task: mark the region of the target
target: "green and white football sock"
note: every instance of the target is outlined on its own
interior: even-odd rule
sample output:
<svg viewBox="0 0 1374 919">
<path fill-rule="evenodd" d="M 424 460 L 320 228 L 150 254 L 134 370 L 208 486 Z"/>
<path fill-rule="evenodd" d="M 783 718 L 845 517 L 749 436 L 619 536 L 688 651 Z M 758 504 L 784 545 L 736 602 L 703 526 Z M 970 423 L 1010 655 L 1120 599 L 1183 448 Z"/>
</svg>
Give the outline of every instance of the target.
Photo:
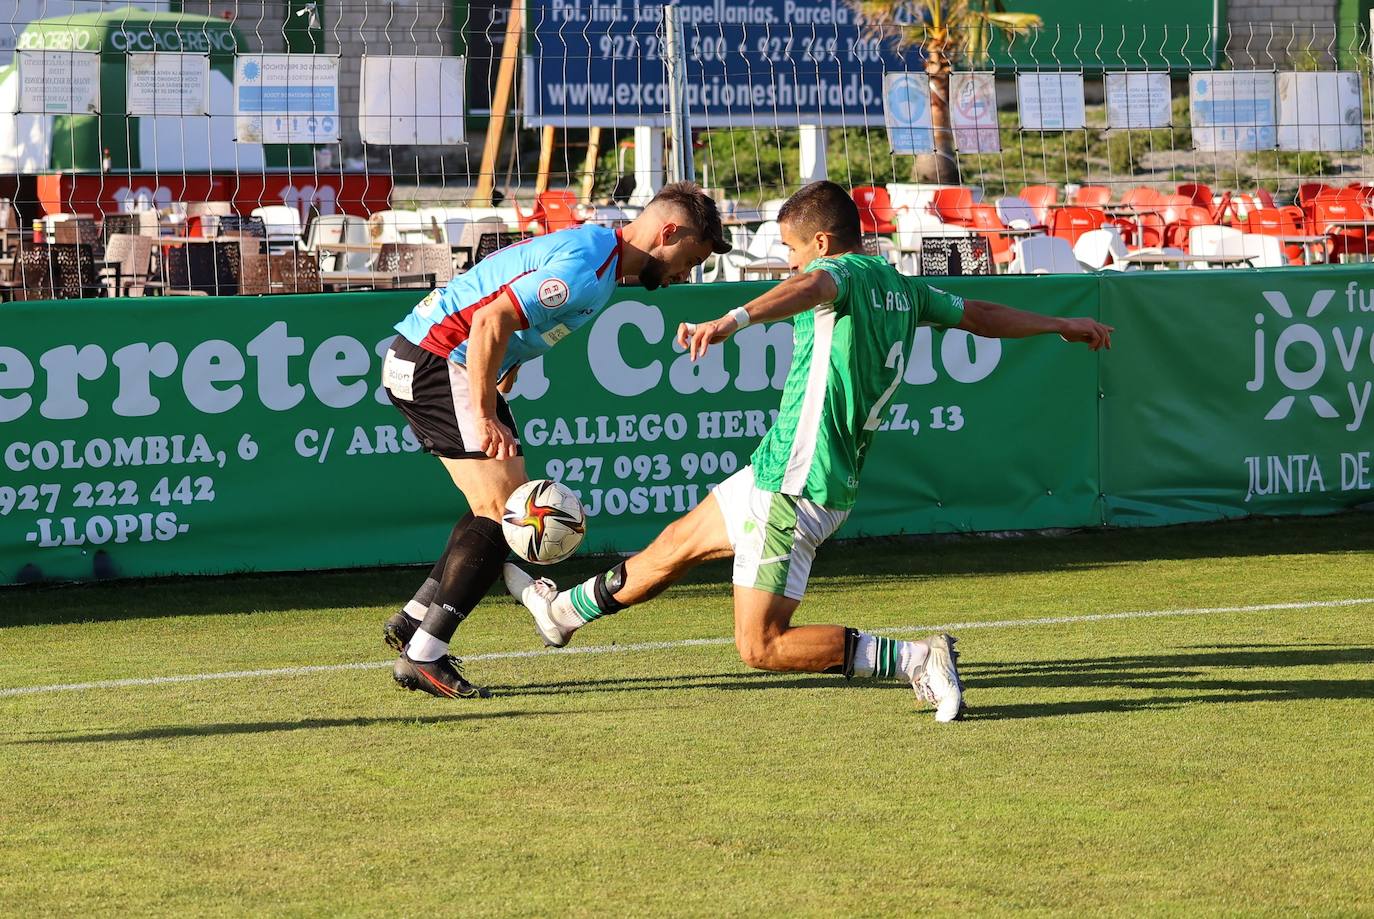
<svg viewBox="0 0 1374 919">
<path fill-rule="evenodd" d="M 852 674 L 856 677 L 910 679 L 911 675 L 924 663 L 930 649 L 925 641 L 902 641 L 859 632 L 854 654 Z"/>
<path fill-rule="evenodd" d="M 567 591 L 560 592 L 552 605 L 552 615 L 559 625 L 572 630 L 605 616 L 611 615 L 627 607 L 615 599 L 614 595 L 625 583 L 625 564 L 622 562 L 609 571 L 593 577 Z"/>
</svg>

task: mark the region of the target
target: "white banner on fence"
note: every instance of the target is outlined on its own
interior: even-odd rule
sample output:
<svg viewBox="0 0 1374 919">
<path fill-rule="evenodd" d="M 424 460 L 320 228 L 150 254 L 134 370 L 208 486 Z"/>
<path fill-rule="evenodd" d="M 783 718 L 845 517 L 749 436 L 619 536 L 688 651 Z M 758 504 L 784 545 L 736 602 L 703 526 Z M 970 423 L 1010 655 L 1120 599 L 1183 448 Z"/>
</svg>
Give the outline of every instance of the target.
<svg viewBox="0 0 1374 919">
<path fill-rule="evenodd" d="M 1082 129 L 1086 123 L 1083 75 L 1078 73 L 1022 73 L 1017 75 L 1018 105 L 1022 130 L 1034 131 L 1061 131 Z"/>
<path fill-rule="evenodd" d="M 333 56 L 300 54 L 238 55 L 235 61 L 234 96 L 237 138 L 239 142 L 268 143 L 331 143 L 339 141 L 338 58 Z"/>
<path fill-rule="evenodd" d="M 892 151 L 896 154 L 915 154 L 933 152 L 935 148 L 930 100 L 929 76 L 922 73 L 889 73 L 884 76 L 883 96 L 884 116 Z"/>
<path fill-rule="evenodd" d="M 1130 73 L 1105 73 L 1104 79 L 1109 129 L 1137 129 L 1167 127 L 1172 124 L 1172 103 L 1169 73 L 1134 72 Z"/>
<path fill-rule="evenodd" d="M 992 153 L 1001 151 L 997 108 L 995 74 L 988 72 L 972 73 L 952 73 L 950 79 L 950 115 L 956 148 L 962 153 Z"/>
<path fill-rule="evenodd" d="M 465 59 L 458 57 L 424 56 L 387 56 L 365 55 L 363 59 L 360 110 L 359 117 L 362 140 L 366 143 L 384 145 L 456 145 L 464 142 L 464 107 Z"/>
<path fill-rule="evenodd" d="M 132 116 L 195 116 L 207 114 L 208 108 L 209 56 L 200 54 L 161 52 L 147 53 L 130 53 L 127 58 L 127 113 Z"/>
<path fill-rule="evenodd" d="M 1278 147 L 1285 150 L 1320 151 L 1340 151 L 1361 150 L 1363 145 L 1361 79 L 1357 72 L 1285 72 L 1278 74 Z"/>
<path fill-rule="evenodd" d="M 80 51 L 16 51 L 20 86 L 17 112 L 28 114 L 96 114 L 100 111 L 99 53 Z"/>
<path fill-rule="evenodd" d="M 1277 140 L 1276 97 L 1276 75 L 1270 71 L 1200 71 L 1190 75 L 1190 118 L 1195 149 L 1202 151 L 1253 151 L 1275 149 Z"/>
</svg>

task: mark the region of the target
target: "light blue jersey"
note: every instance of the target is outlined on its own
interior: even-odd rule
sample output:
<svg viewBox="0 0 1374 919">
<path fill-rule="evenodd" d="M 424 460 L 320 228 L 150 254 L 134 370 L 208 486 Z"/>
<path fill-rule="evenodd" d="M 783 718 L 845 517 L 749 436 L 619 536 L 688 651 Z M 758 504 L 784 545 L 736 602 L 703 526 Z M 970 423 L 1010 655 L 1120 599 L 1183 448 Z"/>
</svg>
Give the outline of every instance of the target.
<svg viewBox="0 0 1374 919">
<path fill-rule="evenodd" d="M 441 357 L 465 365 L 468 338 L 475 313 L 509 290 L 520 314 L 521 327 L 511 338 L 498 374 L 503 377 L 517 365 L 537 357 L 594 317 L 608 302 L 616 287 L 622 244 L 617 230 L 588 225 L 526 240 L 494 253 L 425 298 L 396 328 L 408 341 Z"/>
</svg>

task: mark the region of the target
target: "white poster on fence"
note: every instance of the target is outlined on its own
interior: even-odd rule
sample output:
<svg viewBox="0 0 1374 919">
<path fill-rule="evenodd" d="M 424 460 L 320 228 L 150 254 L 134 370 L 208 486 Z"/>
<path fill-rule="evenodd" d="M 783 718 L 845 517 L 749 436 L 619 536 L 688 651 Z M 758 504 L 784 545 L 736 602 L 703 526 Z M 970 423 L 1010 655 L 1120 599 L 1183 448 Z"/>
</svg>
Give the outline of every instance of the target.
<svg viewBox="0 0 1374 919">
<path fill-rule="evenodd" d="M 359 118 L 362 139 L 365 143 L 384 145 L 452 145 L 464 143 L 464 112 L 465 60 L 459 57 L 424 56 L 387 56 L 365 55 L 363 59 Z"/>
<path fill-rule="evenodd" d="M 1205 71 L 1193 73 L 1190 78 L 1190 118 L 1195 149 L 1202 151 L 1253 151 L 1274 149 L 1277 141 L 1275 73 L 1269 71 Z"/>
<path fill-rule="evenodd" d="M 1017 75 L 1018 105 L 1022 130 L 1034 131 L 1061 131 L 1082 129 L 1086 122 L 1083 74 L 1076 73 L 1022 73 Z"/>
<path fill-rule="evenodd" d="M 1167 127 L 1172 125 L 1172 99 L 1169 73 L 1134 72 L 1130 73 L 1108 73 L 1103 76 L 1108 117 L 1107 123 L 1108 129 L 1141 129 Z"/>
<path fill-rule="evenodd" d="M 100 56 L 98 52 L 75 51 L 17 51 L 15 55 L 18 64 L 19 88 L 17 112 L 25 114 L 97 114 L 100 110 Z"/>
<path fill-rule="evenodd" d="M 234 96 L 237 142 L 272 143 L 331 143 L 339 140 L 338 58 L 324 55 L 292 54 L 249 54 L 238 56 L 235 61 Z"/>
<path fill-rule="evenodd" d="M 950 77 L 950 115 L 956 148 L 962 153 L 992 153 L 1001 151 L 997 109 L 995 74 L 988 72 L 973 73 L 953 73 Z"/>
<path fill-rule="evenodd" d="M 1342 151 L 1361 150 L 1363 145 L 1361 79 L 1357 72 L 1283 72 L 1278 75 L 1278 147 L 1285 150 L 1320 151 Z"/>
<path fill-rule="evenodd" d="M 893 154 L 916 154 L 933 152 L 935 148 L 930 100 L 929 76 L 925 74 L 909 73 L 889 73 L 884 76 L 884 117 Z"/>
<path fill-rule="evenodd" d="M 194 116 L 207 114 L 208 109 L 209 55 L 165 52 L 148 53 L 130 53 L 127 57 L 127 113 L 132 116 Z"/>
</svg>

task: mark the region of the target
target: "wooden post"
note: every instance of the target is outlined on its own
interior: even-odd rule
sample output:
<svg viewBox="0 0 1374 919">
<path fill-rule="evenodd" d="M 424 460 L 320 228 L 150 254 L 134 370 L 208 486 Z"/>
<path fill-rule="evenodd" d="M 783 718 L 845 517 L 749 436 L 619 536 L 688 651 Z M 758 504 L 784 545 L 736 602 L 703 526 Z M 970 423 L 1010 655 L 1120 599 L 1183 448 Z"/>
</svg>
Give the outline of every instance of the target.
<svg viewBox="0 0 1374 919">
<path fill-rule="evenodd" d="M 580 199 L 585 202 L 590 202 L 595 189 L 596 171 L 599 160 L 602 127 L 594 126 L 589 129 L 588 143 L 583 171 Z"/>
<path fill-rule="evenodd" d="M 511 0 L 510 12 L 502 47 L 501 58 L 477 185 L 472 202 L 473 206 L 491 206 L 495 175 L 503 135 L 510 106 L 523 29 L 523 0 Z"/>
<path fill-rule="evenodd" d="M 553 159 L 556 139 L 556 127 L 547 124 L 542 130 L 540 152 L 535 189 L 536 196 L 548 190 L 550 173 Z"/>
</svg>

